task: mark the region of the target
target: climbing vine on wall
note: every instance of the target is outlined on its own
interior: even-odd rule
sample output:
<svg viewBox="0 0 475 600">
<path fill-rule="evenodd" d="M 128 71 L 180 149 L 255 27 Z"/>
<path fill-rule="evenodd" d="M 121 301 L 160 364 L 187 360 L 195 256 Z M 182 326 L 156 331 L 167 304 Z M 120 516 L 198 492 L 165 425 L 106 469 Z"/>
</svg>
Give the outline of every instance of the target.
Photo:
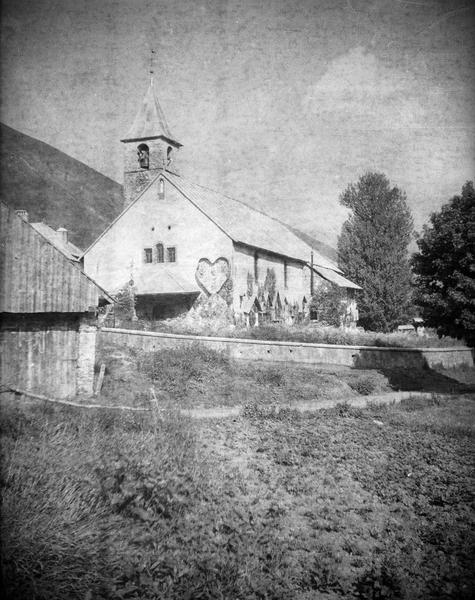
<svg viewBox="0 0 475 600">
<path fill-rule="evenodd" d="M 247 272 L 247 296 L 250 297 L 253 295 L 254 291 L 254 278 L 251 272 Z"/>
<path fill-rule="evenodd" d="M 276 276 L 274 268 L 267 268 L 266 277 L 264 283 L 264 292 L 268 293 L 272 299 L 274 298 L 276 289 Z"/>
<path fill-rule="evenodd" d="M 219 296 L 225 300 L 227 305 L 231 307 L 233 300 L 233 283 L 231 278 L 229 277 L 223 285 L 220 290 L 218 294 Z"/>
</svg>

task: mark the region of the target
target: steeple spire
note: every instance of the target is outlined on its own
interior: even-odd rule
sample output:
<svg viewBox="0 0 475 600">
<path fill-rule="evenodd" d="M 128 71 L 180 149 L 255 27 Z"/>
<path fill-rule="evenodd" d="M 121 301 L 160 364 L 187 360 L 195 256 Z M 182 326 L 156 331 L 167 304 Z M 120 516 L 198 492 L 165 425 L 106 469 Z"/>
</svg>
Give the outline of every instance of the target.
<svg viewBox="0 0 475 600">
<path fill-rule="evenodd" d="M 174 138 L 170 131 L 161 107 L 156 97 L 154 88 L 153 73 L 151 73 L 150 84 L 132 125 L 126 135 L 121 141 L 125 142 L 128 141 L 163 137 L 176 143 L 181 146 Z"/>
<path fill-rule="evenodd" d="M 176 151 L 182 146 L 173 136 L 166 121 L 165 116 L 157 99 L 154 86 L 154 53 L 152 49 L 150 57 L 150 84 L 131 127 L 125 137 L 121 140 L 124 144 L 124 196 L 126 205 L 130 203 L 151 181 L 161 170 L 176 170 L 174 160 Z"/>
</svg>

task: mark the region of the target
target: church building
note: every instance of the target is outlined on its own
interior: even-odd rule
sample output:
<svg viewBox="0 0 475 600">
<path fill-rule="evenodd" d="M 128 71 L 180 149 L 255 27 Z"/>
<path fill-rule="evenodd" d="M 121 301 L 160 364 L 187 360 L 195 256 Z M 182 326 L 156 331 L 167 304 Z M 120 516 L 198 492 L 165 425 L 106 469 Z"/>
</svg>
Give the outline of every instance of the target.
<svg viewBox="0 0 475 600">
<path fill-rule="evenodd" d="M 124 151 L 124 207 L 122 212 L 83 254 L 85 272 L 112 294 L 128 287 L 134 290 L 137 302 L 136 309 L 138 317 L 154 320 L 176 316 L 207 300 L 218 299 L 236 319 L 256 322 L 260 319 L 289 321 L 308 313 L 312 290 L 325 281 L 342 288 L 348 292 L 348 312 L 356 315 L 353 291 L 359 287 L 345 278 L 337 265 L 314 250 L 279 221 L 243 203 L 190 181 L 176 172 L 175 159 L 182 145 L 171 133 L 155 94 L 152 80 L 130 130 L 122 140 Z"/>
</svg>

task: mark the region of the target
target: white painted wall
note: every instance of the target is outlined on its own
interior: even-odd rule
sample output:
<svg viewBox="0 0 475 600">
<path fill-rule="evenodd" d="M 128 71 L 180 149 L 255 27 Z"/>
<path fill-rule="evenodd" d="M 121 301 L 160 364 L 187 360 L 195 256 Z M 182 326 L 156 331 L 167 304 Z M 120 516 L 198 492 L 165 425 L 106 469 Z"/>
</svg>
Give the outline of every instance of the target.
<svg viewBox="0 0 475 600">
<path fill-rule="evenodd" d="M 121 217 L 86 254 L 84 258 L 84 270 L 111 294 L 121 288 L 131 278 L 137 277 L 138 273 L 157 272 L 164 268 L 177 273 L 190 282 L 194 282 L 196 269 L 199 260 L 204 257 L 213 262 L 220 257 L 227 258 L 232 265 L 233 255 L 233 244 L 228 236 L 178 192 L 172 185 L 165 181 L 165 194 L 163 199 L 159 198 L 158 181 L 156 180 L 137 202 L 131 206 Z M 144 259 L 144 248 L 153 247 L 161 241 L 165 246 L 176 246 L 177 259 L 175 263 L 159 263 L 145 264 Z"/>
<path fill-rule="evenodd" d="M 297 302 L 301 308 L 303 297 L 309 298 L 309 284 L 306 288 L 305 267 L 300 263 L 287 259 L 287 287 L 285 283 L 284 270 L 284 258 L 257 250 L 257 262 L 258 284 L 264 285 L 268 269 L 273 269 L 276 276 L 276 289 L 279 293 L 282 303 L 286 297 L 289 303 Z M 240 296 L 246 296 L 248 287 L 248 272 L 254 277 L 255 266 L 254 249 L 239 244 L 235 244 L 233 279 L 234 283 L 234 304 L 238 309 L 240 301 Z M 257 287 L 254 283 L 254 292 L 257 293 Z"/>
</svg>

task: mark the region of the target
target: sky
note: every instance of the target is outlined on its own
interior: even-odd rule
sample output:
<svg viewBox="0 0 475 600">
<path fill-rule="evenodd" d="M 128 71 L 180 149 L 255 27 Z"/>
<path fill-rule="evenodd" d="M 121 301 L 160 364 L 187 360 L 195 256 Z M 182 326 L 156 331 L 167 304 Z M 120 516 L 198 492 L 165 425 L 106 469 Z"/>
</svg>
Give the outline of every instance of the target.
<svg viewBox="0 0 475 600">
<path fill-rule="evenodd" d="M 475 2 L 467 0 L 140 0 L 2 0 L 1 77 L 2 95 L 0 114 L 3 123 L 52 145 L 122 183 L 122 149 L 120 141 L 131 124 L 148 87 L 151 49 L 155 49 L 154 76 L 158 97 L 172 133 L 183 146 L 175 162 L 183 176 L 244 201 L 334 246 L 347 212 L 338 202 L 343 190 L 368 170 L 384 172 L 393 185 L 405 190 L 417 230 L 475 174 Z"/>
</svg>

